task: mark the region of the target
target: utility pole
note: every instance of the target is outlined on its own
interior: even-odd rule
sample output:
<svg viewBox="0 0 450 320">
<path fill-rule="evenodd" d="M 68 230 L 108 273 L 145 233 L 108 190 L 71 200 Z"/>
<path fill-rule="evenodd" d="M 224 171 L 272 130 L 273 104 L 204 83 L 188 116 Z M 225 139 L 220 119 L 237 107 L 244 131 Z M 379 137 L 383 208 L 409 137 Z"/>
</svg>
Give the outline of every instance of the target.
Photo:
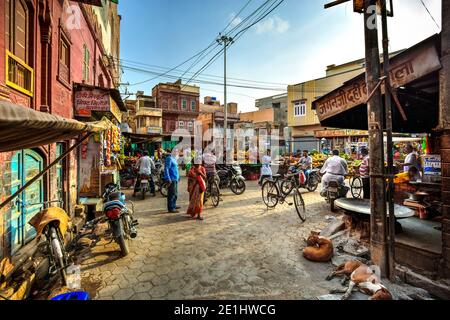
<svg viewBox="0 0 450 320">
<path fill-rule="evenodd" d="M 388 201 L 389 223 L 389 247 L 387 261 L 388 259 L 389 273 L 389 278 L 393 281 L 395 277 L 395 210 L 393 196 L 394 198 L 394 180 L 393 173 L 394 175 L 393 142 L 392 106 L 391 94 L 389 89 L 391 84 L 389 74 L 390 66 L 389 43 L 387 16 L 388 18 L 387 5 L 387 0 L 383 0 L 381 12 L 382 18 L 383 57 L 383 72 L 386 77 L 385 82 L 385 125 L 387 141 L 387 147 L 386 151 L 387 155 L 387 164 L 388 186 L 389 184 L 387 197 Z"/>
<path fill-rule="evenodd" d="M 371 241 L 371 259 L 380 269 L 382 276 L 386 277 L 388 269 L 387 222 L 386 190 L 384 156 L 384 122 L 383 105 L 381 87 L 380 83 L 381 79 L 381 71 L 378 41 L 377 18 L 377 4 L 378 0 L 364 0 L 363 7 L 361 1 L 353 0 L 354 8 L 356 12 L 364 12 L 364 26 L 366 59 L 366 76 L 367 92 L 370 98 L 367 104 L 368 118 L 370 169 L 370 181 L 371 193 L 370 197 L 371 215 L 370 227 Z M 350 1 L 352 0 L 336 0 L 324 6 L 327 9 Z M 386 47 L 387 59 L 384 60 L 389 63 L 389 56 L 387 42 Z M 385 35 L 387 40 L 387 28 L 385 28 Z M 386 71 L 385 77 L 390 77 Z M 386 79 L 388 84 L 390 79 Z M 386 117 L 391 118 L 391 114 Z"/>
<path fill-rule="evenodd" d="M 225 150 L 228 151 L 227 149 L 228 137 L 227 133 L 228 127 L 228 116 L 227 95 L 227 47 L 228 45 L 233 43 L 233 39 L 231 37 L 227 37 L 226 35 L 222 36 L 220 33 L 218 38 L 217 41 L 220 45 L 224 45 L 224 132 Z M 226 152 L 226 156 L 229 157 L 228 152 Z M 226 163 L 227 159 L 225 159 Z"/>
<path fill-rule="evenodd" d="M 371 259 L 381 270 L 381 276 L 387 276 L 387 243 L 386 224 L 387 220 L 386 205 L 384 154 L 383 115 L 383 108 L 381 86 L 376 87 L 380 80 L 381 73 L 379 48 L 378 43 L 377 16 L 376 8 L 377 0 L 364 0 L 364 21 L 366 56 L 366 73 L 367 93 L 375 92 L 372 97 L 368 102 L 368 118 L 369 140 L 370 166 L 371 208 Z"/>
</svg>

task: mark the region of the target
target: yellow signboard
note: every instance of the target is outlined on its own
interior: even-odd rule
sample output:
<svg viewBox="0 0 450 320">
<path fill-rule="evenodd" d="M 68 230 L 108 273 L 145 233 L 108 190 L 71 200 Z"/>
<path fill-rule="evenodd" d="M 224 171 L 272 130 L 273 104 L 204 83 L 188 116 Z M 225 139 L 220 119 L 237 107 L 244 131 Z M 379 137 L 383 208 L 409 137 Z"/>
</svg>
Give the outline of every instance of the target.
<svg viewBox="0 0 450 320">
<path fill-rule="evenodd" d="M 110 111 L 118 121 L 120 124 L 122 121 L 122 114 L 120 110 L 120 109 L 115 101 L 110 96 Z"/>
</svg>

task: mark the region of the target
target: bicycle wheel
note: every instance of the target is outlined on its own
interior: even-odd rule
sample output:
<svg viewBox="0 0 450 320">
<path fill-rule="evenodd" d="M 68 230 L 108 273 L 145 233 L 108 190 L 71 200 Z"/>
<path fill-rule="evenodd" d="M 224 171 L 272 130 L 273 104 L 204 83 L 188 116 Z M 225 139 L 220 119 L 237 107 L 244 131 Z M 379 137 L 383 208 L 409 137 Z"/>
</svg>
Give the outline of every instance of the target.
<svg viewBox="0 0 450 320">
<path fill-rule="evenodd" d="M 351 192 L 354 199 L 360 199 L 362 194 L 363 189 L 363 185 L 362 180 L 360 177 L 355 177 L 357 178 L 353 178 L 351 184 Z"/>
<path fill-rule="evenodd" d="M 301 194 L 297 188 L 294 188 L 294 202 L 297 213 L 302 222 L 305 222 L 306 220 L 306 213 L 305 204 L 303 198 Z"/>
<path fill-rule="evenodd" d="M 294 187 L 294 183 L 293 183 L 292 179 L 287 179 L 289 180 L 284 180 L 281 184 L 281 191 L 285 196 L 289 196 L 292 191 Z"/>
<path fill-rule="evenodd" d="M 268 208 L 275 208 L 277 205 L 279 201 L 280 193 L 277 184 L 274 182 L 269 180 L 264 183 L 262 187 L 262 197 L 263 201 L 267 207 Z"/>
<path fill-rule="evenodd" d="M 216 207 L 219 205 L 220 201 L 220 192 L 219 187 L 216 181 L 214 181 L 214 182 L 211 186 L 210 194 L 209 195 L 211 199 L 212 203 L 213 206 Z"/>
</svg>

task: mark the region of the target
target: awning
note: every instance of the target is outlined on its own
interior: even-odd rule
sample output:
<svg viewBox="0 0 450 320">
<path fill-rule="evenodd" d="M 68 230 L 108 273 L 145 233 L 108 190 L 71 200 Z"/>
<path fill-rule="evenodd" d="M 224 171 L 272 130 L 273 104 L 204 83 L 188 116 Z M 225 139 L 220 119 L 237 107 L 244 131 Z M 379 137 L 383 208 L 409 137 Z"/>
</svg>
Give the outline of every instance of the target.
<svg viewBox="0 0 450 320">
<path fill-rule="evenodd" d="M 407 122 L 403 120 L 397 107 L 393 103 L 393 120 L 394 132 L 401 133 L 408 133 L 427 132 L 437 126 L 439 107 L 439 71 L 441 67 L 439 49 L 440 35 L 435 35 L 402 52 L 390 59 L 390 73 L 391 85 L 397 92 L 398 99 L 406 114 Z M 340 87 L 313 102 L 313 109 L 317 110 L 317 115 L 322 126 L 327 127 L 363 130 L 367 130 L 368 126 L 367 119 L 368 119 L 366 102 L 369 94 L 366 87 L 365 74 L 361 74 L 345 83 Z M 384 85 L 382 85 L 382 92 L 385 92 Z"/>
<path fill-rule="evenodd" d="M 101 132 L 106 130 L 110 127 L 112 123 L 108 121 L 91 122 L 85 123 L 46 113 L 39 112 L 29 108 L 17 105 L 4 101 L 0 101 L 0 152 L 5 152 L 36 147 L 49 144 L 68 139 L 73 138 L 84 132 Z"/>
<path fill-rule="evenodd" d="M 162 139 L 163 135 L 159 134 L 155 134 L 151 135 L 147 134 L 139 134 L 129 133 L 123 132 L 122 135 L 130 139 L 133 144 L 151 143 L 156 142 L 162 142 Z"/>
</svg>

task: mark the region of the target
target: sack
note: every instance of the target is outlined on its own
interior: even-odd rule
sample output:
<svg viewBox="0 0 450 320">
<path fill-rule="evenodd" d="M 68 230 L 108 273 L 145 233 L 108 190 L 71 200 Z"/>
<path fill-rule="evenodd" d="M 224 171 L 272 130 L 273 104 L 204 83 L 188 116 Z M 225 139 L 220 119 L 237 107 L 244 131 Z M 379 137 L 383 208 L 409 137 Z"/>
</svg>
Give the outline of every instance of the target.
<svg viewBox="0 0 450 320">
<path fill-rule="evenodd" d="M 206 192 L 206 185 L 204 179 L 203 180 L 202 176 L 198 175 L 200 176 L 197 176 L 197 181 L 202 192 Z"/>
</svg>

